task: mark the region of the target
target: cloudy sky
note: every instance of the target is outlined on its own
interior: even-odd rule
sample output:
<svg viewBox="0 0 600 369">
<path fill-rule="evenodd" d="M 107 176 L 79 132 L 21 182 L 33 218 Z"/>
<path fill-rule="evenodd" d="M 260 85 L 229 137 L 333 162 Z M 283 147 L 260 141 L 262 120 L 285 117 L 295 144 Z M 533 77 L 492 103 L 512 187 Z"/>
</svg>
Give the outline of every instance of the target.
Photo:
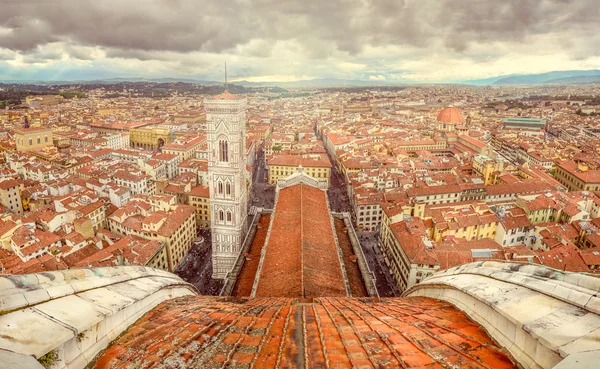
<svg viewBox="0 0 600 369">
<path fill-rule="evenodd" d="M 318 78 L 335 78 L 408 82 L 449 82 L 511 74 L 538 73 L 556 70 L 600 69 L 600 3 L 596 0 L 253 0 L 0 0 L 0 79 L 66 80 L 117 77 L 181 77 L 214 80 L 222 80 L 223 62 L 228 61 L 230 79 L 234 80 L 267 81 L 285 81 Z"/>
</svg>

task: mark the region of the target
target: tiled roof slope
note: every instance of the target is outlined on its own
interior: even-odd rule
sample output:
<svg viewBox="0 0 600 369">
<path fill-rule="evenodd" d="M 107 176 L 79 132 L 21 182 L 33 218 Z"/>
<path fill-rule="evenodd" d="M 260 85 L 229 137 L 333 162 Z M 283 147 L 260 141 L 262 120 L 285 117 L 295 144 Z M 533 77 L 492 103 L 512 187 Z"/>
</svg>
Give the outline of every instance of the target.
<svg viewBox="0 0 600 369">
<path fill-rule="evenodd" d="M 417 297 L 387 299 L 378 302 L 370 299 L 334 298 L 319 298 L 311 302 L 285 298 L 260 298 L 245 300 L 230 300 L 214 297 L 184 297 L 164 302 L 141 319 L 99 357 L 95 365 L 96 369 L 123 369 L 132 367 L 149 369 L 178 368 L 347 368 L 517 368 L 506 355 L 479 326 L 471 321 L 460 311 L 448 303 L 433 299 Z"/>
<path fill-rule="evenodd" d="M 301 184 L 279 190 L 276 209 L 270 230 L 263 265 L 260 273 L 255 297 L 269 297 L 273 296 L 294 297 L 346 296 L 346 290 L 328 208 L 325 191 L 304 184 Z"/>
</svg>

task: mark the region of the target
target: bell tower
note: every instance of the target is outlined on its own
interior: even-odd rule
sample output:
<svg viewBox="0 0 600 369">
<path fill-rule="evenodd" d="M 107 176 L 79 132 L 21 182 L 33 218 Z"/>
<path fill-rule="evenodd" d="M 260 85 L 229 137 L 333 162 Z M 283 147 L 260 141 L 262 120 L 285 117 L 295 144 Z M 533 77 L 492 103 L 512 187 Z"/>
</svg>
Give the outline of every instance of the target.
<svg viewBox="0 0 600 369">
<path fill-rule="evenodd" d="M 210 189 L 210 207 L 212 242 L 212 252 L 213 278 L 222 280 L 232 268 L 240 252 L 247 229 L 246 150 L 246 114 L 247 98 L 232 94 L 226 90 L 222 94 L 205 99 L 204 104 L 207 120 L 207 138 L 209 155 L 208 162 L 208 178 Z"/>
</svg>

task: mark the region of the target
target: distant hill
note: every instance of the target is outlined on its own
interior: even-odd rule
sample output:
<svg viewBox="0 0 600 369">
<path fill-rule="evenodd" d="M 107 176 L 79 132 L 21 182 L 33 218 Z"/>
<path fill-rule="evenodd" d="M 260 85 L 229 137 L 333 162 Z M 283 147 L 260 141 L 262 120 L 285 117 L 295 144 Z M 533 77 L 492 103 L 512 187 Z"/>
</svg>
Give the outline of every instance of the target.
<svg viewBox="0 0 600 369">
<path fill-rule="evenodd" d="M 483 79 L 467 80 L 463 80 L 458 82 L 462 84 L 475 85 L 491 85 L 496 83 L 497 81 L 505 78 L 515 76 L 513 75 L 505 75 L 503 76 L 497 76 Z"/>
<path fill-rule="evenodd" d="M 554 79 L 544 83 L 548 84 L 575 84 L 596 83 L 600 83 L 600 75 L 592 75 L 588 76 L 577 76 Z"/>
<path fill-rule="evenodd" d="M 179 82 L 199 84 L 207 86 L 222 85 L 224 81 L 218 81 L 200 80 L 189 78 L 150 78 L 122 77 L 91 80 L 50 81 L 22 80 L 12 80 L 0 81 L 0 83 L 16 83 L 42 85 L 69 85 L 78 84 L 82 85 L 93 84 L 112 84 L 128 82 L 135 83 L 175 83 Z M 277 81 L 271 82 L 254 82 L 243 80 L 229 83 L 247 87 L 270 87 L 274 86 L 289 87 L 312 87 L 316 88 L 323 87 L 365 86 L 379 86 L 396 84 L 384 81 L 352 80 L 329 78 L 317 79 L 282 82 Z"/>
<path fill-rule="evenodd" d="M 390 85 L 390 82 L 380 81 L 351 80 L 330 78 L 324 78 L 322 79 L 314 79 L 284 82 L 251 82 L 243 80 L 234 82 L 237 84 L 248 87 L 265 86 L 297 87 L 310 87 L 314 88 L 323 87 L 333 87 L 356 86 L 377 86 Z"/>
<path fill-rule="evenodd" d="M 508 76 L 504 78 L 501 78 L 493 83 L 495 85 L 506 85 L 525 84 L 560 83 L 589 83 L 587 82 L 578 82 L 585 80 L 584 77 L 589 77 L 600 76 L 600 70 L 575 70 L 571 71 L 555 71 L 541 74 L 519 75 Z M 571 79 L 572 82 L 567 81 Z"/>
<path fill-rule="evenodd" d="M 600 70 L 575 70 L 571 71 L 555 71 L 541 74 L 509 75 L 498 76 L 481 79 L 450 81 L 443 84 L 488 85 L 558 84 L 600 83 Z M 278 86 L 284 88 L 319 88 L 342 87 L 363 87 L 378 86 L 385 87 L 424 84 L 418 81 L 379 81 L 331 78 L 319 78 L 315 79 L 292 81 L 255 82 L 244 80 L 229 83 L 245 87 L 273 87 Z M 116 77 L 103 79 L 87 80 L 45 81 L 35 80 L 0 80 L 0 84 L 5 83 L 26 84 L 43 86 L 58 85 L 91 85 L 127 83 L 155 83 L 159 84 L 172 83 L 188 83 L 206 86 L 213 86 L 222 85 L 224 81 L 217 81 L 189 78 L 170 78 Z M 437 84 L 429 82 L 425 84 Z"/>
<path fill-rule="evenodd" d="M 186 78 L 137 78 L 133 77 L 129 78 L 116 77 L 112 78 L 89 80 L 62 80 L 64 81 L 56 80 L 52 81 L 32 80 L 0 80 L 0 83 L 14 83 L 40 85 L 72 85 L 77 84 L 81 85 L 98 84 L 114 84 L 126 82 L 135 83 L 176 83 L 181 82 L 198 84 L 208 86 L 223 84 L 224 82 L 199 80 Z"/>
</svg>

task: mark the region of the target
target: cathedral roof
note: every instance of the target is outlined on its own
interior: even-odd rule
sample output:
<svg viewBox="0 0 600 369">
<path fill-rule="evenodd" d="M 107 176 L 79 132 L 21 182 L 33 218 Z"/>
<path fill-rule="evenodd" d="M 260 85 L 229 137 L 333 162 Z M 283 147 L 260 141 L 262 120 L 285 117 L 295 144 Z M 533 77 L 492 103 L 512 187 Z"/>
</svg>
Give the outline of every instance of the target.
<svg viewBox="0 0 600 369">
<path fill-rule="evenodd" d="M 279 191 L 268 240 L 265 246 L 264 256 L 255 295 L 259 297 L 293 297 L 346 296 L 347 292 L 329 212 L 325 191 L 305 184 L 297 184 Z"/>
<path fill-rule="evenodd" d="M 0 278 L 0 366 L 15 369 L 43 369 L 37 360 L 43 357 L 54 362 L 52 368 L 208 368 L 382 368 L 510 368 L 579 369 L 596 367 L 600 351 L 600 279 L 591 275 L 565 272 L 538 265 L 495 262 L 480 262 L 467 264 L 437 273 L 411 288 L 400 298 L 321 297 L 317 298 L 294 297 L 235 298 L 197 295 L 196 289 L 171 273 L 142 267 L 120 267 L 65 270 L 24 275 L 5 275 Z"/>
<path fill-rule="evenodd" d="M 139 320 L 97 360 L 95 368 L 124 368 L 134 362 L 145 368 L 212 368 L 221 367 L 244 368 L 436 368 L 441 367 L 464 368 L 484 367 L 497 369 L 516 368 L 502 348 L 493 342 L 486 332 L 459 310 L 447 302 L 421 297 L 397 298 L 379 301 L 370 299 L 326 298 L 307 300 L 286 298 L 272 299 L 265 298 L 235 301 L 216 297 L 185 297 L 166 301 Z"/>
<path fill-rule="evenodd" d="M 443 109 L 442 109 L 439 114 L 438 113 L 437 120 L 438 122 L 447 123 L 464 123 L 464 119 L 459 109 L 458 109 L 454 107 L 447 107 Z"/>
<path fill-rule="evenodd" d="M 222 93 L 218 95 L 207 97 L 208 100 L 237 100 L 245 98 L 242 96 L 233 94 L 226 90 Z"/>
</svg>

